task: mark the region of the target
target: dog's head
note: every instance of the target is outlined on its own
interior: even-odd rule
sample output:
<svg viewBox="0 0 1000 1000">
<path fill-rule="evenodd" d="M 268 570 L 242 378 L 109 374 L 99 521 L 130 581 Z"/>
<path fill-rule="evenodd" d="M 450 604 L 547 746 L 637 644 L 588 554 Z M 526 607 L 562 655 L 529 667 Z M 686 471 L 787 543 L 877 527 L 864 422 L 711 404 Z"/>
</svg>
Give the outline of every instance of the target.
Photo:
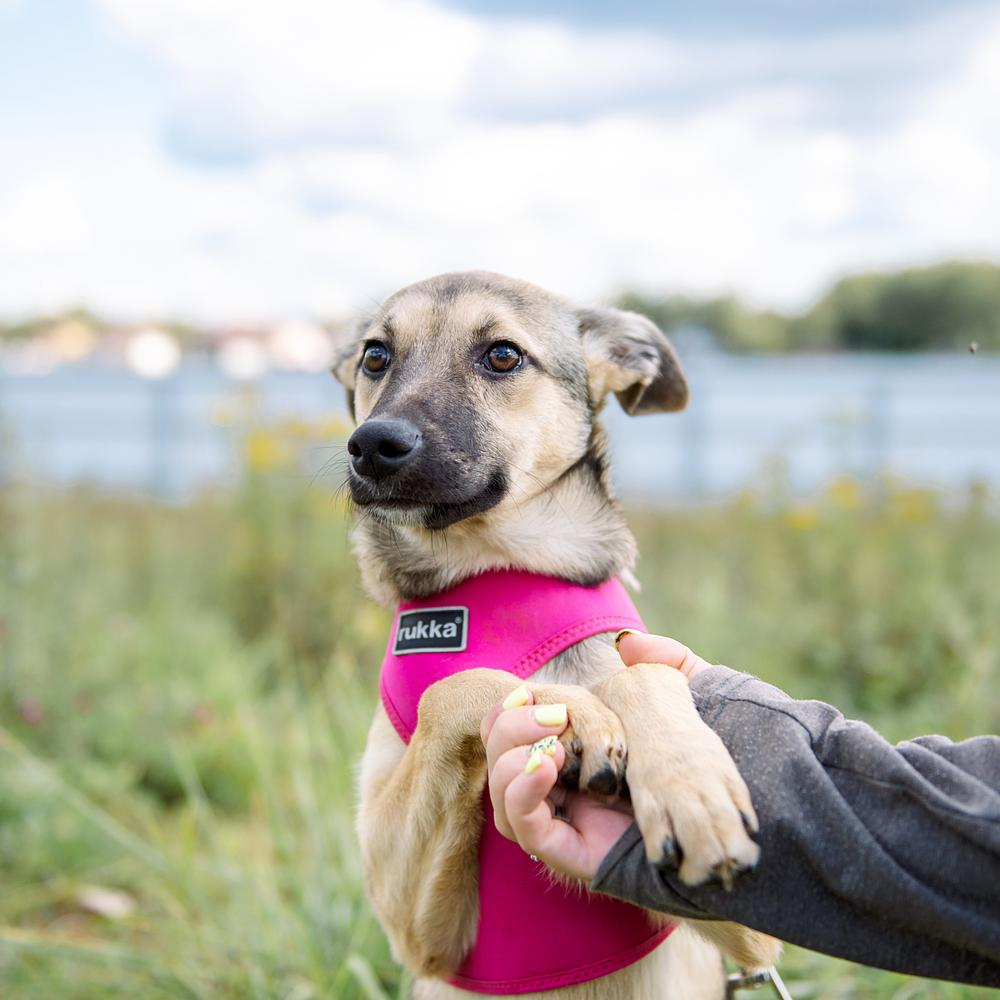
<svg viewBox="0 0 1000 1000">
<path fill-rule="evenodd" d="M 679 363 L 665 336 L 645 317 L 615 309 L 577 309 L 535 286 L 496 274 L 473 272 L 443 275 L 414 284 L 390 296 L 340 356 L 333 371 L 346 388 L 357 428 L 348 443 L 350 491 L 355 502 L 382 522 L 441 529 L 469 517 L 541 494 L 587 456 L 595 414 L 612 391 L 629 414 L 675 411 L 685 406 L 689 391 Z"/>
</svg>

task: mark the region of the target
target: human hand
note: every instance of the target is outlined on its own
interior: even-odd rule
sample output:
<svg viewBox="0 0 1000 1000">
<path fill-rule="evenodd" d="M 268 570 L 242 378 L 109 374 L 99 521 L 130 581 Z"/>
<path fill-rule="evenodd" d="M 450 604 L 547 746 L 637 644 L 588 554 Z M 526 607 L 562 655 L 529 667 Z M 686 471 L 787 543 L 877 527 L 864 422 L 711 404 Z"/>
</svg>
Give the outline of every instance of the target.
<svg viewBox="0 0 1000 1000">
<path fill-rule="evenodd" d="M 514 707 L 495 706 L 483 721 L 480 734 L 487 751 L 489 789 L 497 828 L 506 837 L 517 842 L 526 852 L 536 855 L 553 868 L 568 875 L 590 881 L 604 856 L 632 822 L 631 810 L 622 803 L 606 804 L 582 794 L 555 787 L 558 773 L 564 762 L 564 749 L 557 741 L 545 751 L 532 749 L 539 740 L 561 733 L 566 726 L 543 726 L 534 719 L 531 692 L 524 686 L 506 701 Z M 626 667 L 639 663 L 657 663 L 677 670 L 689 679 L 711 665 L 677 640 L 627 629 L 618 635 L 615 644 Z"/>
<path fill-rule="evenodd" d="M 558 872 L 587 881 L 593 878 L 603 857 L 632 823 L 631 811 L 622 803 L 607 805 L 585 795 L 556 787 L 557 776 L 564 760 L 565 749 L 554 738 L 566 728 L 566 722 L 555 726 L 541 724 L 535 719 L 530 690 L 521 687 L 506 703 L 517 703 L 506 710 L 497 704 L 482 722 L 481 736 L 486 749 L 490 792 L 496 826 L 502 835 L 517 842 L 526 852 L 535 855 Z"/>
</svg>

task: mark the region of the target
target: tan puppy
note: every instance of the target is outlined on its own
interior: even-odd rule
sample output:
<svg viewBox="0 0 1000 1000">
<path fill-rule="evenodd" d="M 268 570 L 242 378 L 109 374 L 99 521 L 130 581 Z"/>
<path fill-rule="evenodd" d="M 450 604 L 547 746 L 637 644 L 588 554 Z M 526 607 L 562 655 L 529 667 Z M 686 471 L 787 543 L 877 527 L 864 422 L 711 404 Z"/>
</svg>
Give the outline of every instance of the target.
<svg viewBox="0 0 1000 1000">
<path fill-rule="evenodd" d="M 680 410 L 687 403 L 687 385 L 675 355 L 659 329 L 637 314 L 612 309 L 580 310 L 534 286 L 495 274 L 472 272 L 439 276 L 403 289 L 385 302 L 340 357 L 334 372 L 345 386 L 358 429 L 349 441 L 351 494 L 360 514 L 354 537 L 363 580 L 373 598 L 388 606 L 437 593 L 487 569 L 512 567 L 588 584 L 631 574 L 637 546 L 611 493 L 603 432 L 596 417 L 610 392 L 630 414 Z M 420 725 L 407 747 L 378 706 L 361 766 L 358 830 L 370 899 L 399 960 L 416 975 L 415 998 L 465 996 L 440 978 L 457 970 L 475 935 L 478 909 L 475 874 L 486 770 L 479 729 L 484 714 L 519 683 L 511 674 L 473 669 L 431 686 L 420 701 Z M 692 885 L 714 876 L 727 879 L 756 861 L 758 850 L 743 825 L 756 823 L 748 792 L 724 746 L 700 720 L 680 674 L 650 665 L 624 670 L 608 634 L 583 641 L 546 664 L 530 681 L 536 703 L 566 702 L 571 725 L 562 738 L 574 783 L 603 790 L 620 785 L 626 765 L 634 810 L 651 862 L 664 863 L 664 840 L 671 839 L 682 852 L 681 878 Z M 773 940 L 731 924 L 688 924 L 642 961 L 591 983 L 559 990 L 559 998 L 722 997 L 724 986 L 718 944 L 744 966 L 771 965 L 779 947 Z"/>
</svg>

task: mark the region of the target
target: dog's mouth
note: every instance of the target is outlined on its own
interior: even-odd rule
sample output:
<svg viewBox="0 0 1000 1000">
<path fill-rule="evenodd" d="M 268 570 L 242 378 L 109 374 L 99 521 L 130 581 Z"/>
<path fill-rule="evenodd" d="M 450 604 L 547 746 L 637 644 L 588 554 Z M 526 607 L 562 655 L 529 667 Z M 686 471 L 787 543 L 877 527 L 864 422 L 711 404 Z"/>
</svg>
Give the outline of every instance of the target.
<svg viewBox="0 0 1000 1000">
<path fill-rule="evenodd" d="M 435 493 L 414 490 L 414 495 L 402 495 L 389 483 L 382 483 L 351 475 L 350 489 L 353 502 L 368 515 L 380 522 L 393 525 L 410 525 L 439 530 L 494 507 L 502 501 L 508 490 L 508 478 L 504 470 L 498 469 L 490 475 L 484 487 L 464 495 L 458 490 L 446 490 Z"/>
</svg>

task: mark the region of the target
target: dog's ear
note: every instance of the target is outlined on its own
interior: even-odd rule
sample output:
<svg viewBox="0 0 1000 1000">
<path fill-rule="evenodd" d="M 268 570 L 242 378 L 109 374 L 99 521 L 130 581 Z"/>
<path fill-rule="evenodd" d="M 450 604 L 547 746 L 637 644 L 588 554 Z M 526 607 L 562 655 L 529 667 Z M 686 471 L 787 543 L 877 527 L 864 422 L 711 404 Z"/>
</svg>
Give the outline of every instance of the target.
<svg viewBox="0 0 1000 1000">
<path fill-rule="evenodd" d="M 351 330 L 351 336 L 337 347 L 335 351 L 331 372 L 334 376 L 345 388 L 348 409 L 353 417 L 354 413 L 354 394 L 358 362 L 358 356 L 361 344 L 357 331 Z"/>
<path fill-rule="evenodd" d="M 345 331 L 335 349 L 331 372 L 334 376 L 345 388 L 347 406 L 352 418 L 356 419 L 354 404 L 356 380 L 362 346 L 365 340 L 365 335 L 372 325 L 371 316 L 365 316 L 349 329 Z"/>
<path fill-rule="evenodd" d="M 588 373 L 591 398 L 598 407 L 609 392 L 614 392 L 624 410 L 632 415 L 683 410 L 688 401 L 688 385 L 674 350 L 663 333 L 647 318 L 637 313 L 610 308 L 581 310 L 577 313 Z"/>
</svg>

